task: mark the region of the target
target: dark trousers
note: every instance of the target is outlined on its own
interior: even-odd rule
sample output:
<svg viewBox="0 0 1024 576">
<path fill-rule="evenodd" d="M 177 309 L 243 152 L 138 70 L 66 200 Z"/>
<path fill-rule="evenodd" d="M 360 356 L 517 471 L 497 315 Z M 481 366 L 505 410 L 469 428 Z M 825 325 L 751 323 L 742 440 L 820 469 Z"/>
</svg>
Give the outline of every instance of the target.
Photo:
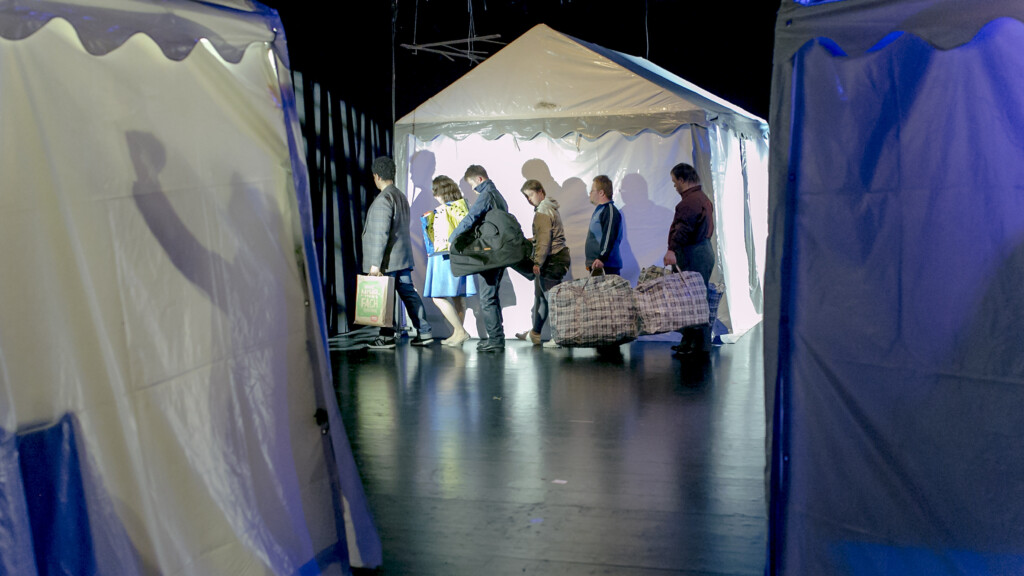
<svg viewBox="0 0 1024 576">
<path fill-rule="evenodd" d="M 676 251 L 677 266 L 680 271 L 694 271 L 700 273 L 706 286 L 709 282 L 711 273 L 715 263 L 715 255 L 709 238 L 695 245 L 688 246 Z M 712 347 L 711 328 L 709 323 L 701 326 L 692 326 L 683 329 L 680 344 L 681 349 L 696 351 L 710 352 Z"/>
<path fill-rule="evenodd" d="M 478 294 L 481 308 L 481 315 L 484 321 L 488 339 L 504 339 L 502 310 L 499 299 L 499 293 L 500 285 L 505 273 L 505 267 L 479 272 Z"/>
<path fill-rule="evenodd" d="M 534 279 L 535 291 L 533 314 L 533 331 L 539 334 L 548 317 L 548 293 L 553 287 L 561 282 L 568 271 L 571 261 L 569 250 L 567 247 L 555 254 L 550 255 L 540 271 L 540 275 Z"/>
<path fill-rule="evenodd" d="M 414 286 L 411 275 L 411 269 L 393 271 L 385 274 L 396 278 L 396 293 L 408 310 L 413 325 L 422 337 L 432 335 L 432 329 L 426 317 L 425 309 L 421 299 Z M 390 337 L 395 336 L 396 330 L 392 328 L 381 328 L 380 335 Z M 396 317 L 396 326 L 398 320 Z"/>
</svg>

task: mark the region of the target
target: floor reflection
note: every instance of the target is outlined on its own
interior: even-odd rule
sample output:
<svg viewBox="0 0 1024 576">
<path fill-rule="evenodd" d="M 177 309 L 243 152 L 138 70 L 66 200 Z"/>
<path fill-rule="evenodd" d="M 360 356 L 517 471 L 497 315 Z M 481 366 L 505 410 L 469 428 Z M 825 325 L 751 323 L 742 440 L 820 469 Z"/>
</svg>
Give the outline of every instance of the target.
<svg viewBox="0 0 1024 576">
<path fill-rule="evenodd" d="M 736 574 L 762 574 L 765 543 L 763 392 L 759 327 L 738 342 L 715 350 L 707 362 L 683 362 L 671 356 L 668 342 L 638 342 L 622 347 L 619 355 L 598 354 L 595 350 L 546 350 L 513 340 L 503 354 L 478 354 L 471 340 L 462 350 L 438 346 L 421 349 L 402 344 L 395 350 L 350 352 L 334 355 L 339 400 L 357 461 L 384 543 L 386 573 L 442 574 L 587 573 L 600 567 L 620 567 L 611 573 L 650 574 L 709 572 Z"/>
</svg>

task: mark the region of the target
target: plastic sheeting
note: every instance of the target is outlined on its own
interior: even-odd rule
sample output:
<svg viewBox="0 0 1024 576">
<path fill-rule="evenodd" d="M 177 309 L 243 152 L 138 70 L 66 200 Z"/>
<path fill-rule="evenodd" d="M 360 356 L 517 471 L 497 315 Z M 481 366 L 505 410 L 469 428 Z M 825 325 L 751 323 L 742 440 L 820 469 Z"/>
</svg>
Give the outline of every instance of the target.
<svg viewBox="0 0 1024 576">
<path fill-rule="evenodd" d="M 349 562 L 372 566 L 380 563 L 380 550 L 336 406 L 326 358 L 314 266 L 308 268 L 309 218 L 301 151 L 294 150 L 296 123 L 278 21 L 273 48 L 266 29 L 236 43 L 241 55 L 235 64 L 205 38 L 169 49 L 169 34 L 136 34 L 118 41 L 100 58 L 86 50 L 89 35 L 62 17 L 48 19 L 27 38 L 0 40 L 0 167 L 0 291 L 5 303 L 0 316 L 0 488 L 0 573 L 32 574 L 26 551 L 25 500 L 18 497 L 17 458 L 11 434 L 73 414 L 79 425 L 77 452 L 85 510 L 97 574 L 308 574 L 345 572 Z M 180 21 L 183 14 L 218 10 L 212 5 L 182 2 L 120 4 L 127 26 L 181 24 L 188 35 L 202 29 Z M 253 20 L 234 9 L 216 13 L 227 22 L 239 15 L 242 25 L 216 24 L 217 29 L 254 29 Z M 22 8 L 6 4 L 0 12 L 0 34 L 6 34 Z M 331 427 L 321 427 L 312 416 L 318 407 L 327 411 Z M 256 22 L 276 21 L 276 13 L 261 9 Z M 175 14 L 174 18 L 147 19 L 149 11 Z"/>
<path fill-rule="evenodd" d="M 1019 488 L 1024 472 L 1024 356 L 1020 353 L 1024 335 L 1024 150 L 1024 32 L 1020 3 L 848 1 L 806 8 L 784 1 L 779 17 L 772 113 L 772 231 L 766 287 L 766 400 L 771 413 L 771 574 L 1016 574 L 1024 572 L 1024 497 Z"/>
<path fill-rule="evenodd" d="M 43 574 L 96 574 L 97 569 L 92 538 L 87 529 L 89 521 L 78 453 L 74 417 L 70 414 L 62 417 L 55 425 L 19 433 L 17 443 L 21 475 L 25 489 L 25 500 L 32 533 L 32 546 L 38 567 L 44 567 Z"/>
<path fill-rule="evenodd" d="M 429 179 L 444 173 L 459 182 L 469 164 L 483 164 L 529 235 L 533 210 L 518 191 L 527 178 L 537 178 L 560 204 L 575 277 L 583 276 L 585 231 L 593 209 L 586 197 L 593 177 L 604 173 L 613 180 L 617 205 L 623 212 L 627 237 L 622 247 L 625 264 L 622 275 L 634 283 L 643 266 L 660 265 L 667 248 L 667 234 L 678 198 L 668 174 L 677 162 L 694 164 L 716 206 L 717 264 L 711 280 L 725 283 L 727 291 L 720 313 L 736 339 L 760 321 L 767 231 L 767 125 L 758 118 L 647 61 L 561 34 L 539 24 L 396 123 L 396 161 L 415 216 L 433 208 Z M 501 297 L 507 334 L 529 330 L 533 284 L 512 272 Z M 426 255 L 419 255 L 416 280 L 421 285 Z M 414 218 L 412 234 L 414 241 L 422 237 Z M 471 333 L 478 333 L 471 319 L 467 323 Z M 661 335 L 655 339 L 678 339 L 673 335 Z"/>
</svg>

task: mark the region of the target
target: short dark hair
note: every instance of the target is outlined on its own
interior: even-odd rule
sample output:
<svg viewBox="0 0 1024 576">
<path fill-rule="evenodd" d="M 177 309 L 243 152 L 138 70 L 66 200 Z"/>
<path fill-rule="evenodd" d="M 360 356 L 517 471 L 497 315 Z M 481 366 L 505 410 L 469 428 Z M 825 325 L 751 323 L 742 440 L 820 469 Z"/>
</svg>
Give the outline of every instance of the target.
<svg viewBox="0 0 1024 576">
<path fill-rule="evenodd" d="M 598 175 L 592 180 L 610 201 L 613 197 L 613 183 L 607 175 Z"/>
<path fill-rule="evenodd" d="M 481 177 L 485 179 L 485 180 L 489 179 L 486 170 L 482 166 L 473 164 L 469 166 L 466 171 L 464 177 L 467 181 L 471 177 Z"/>
<path fill-rule="evenodd" d="M 372 165 L 372 172 L 384 181 L 395 181 L 396 169 L 395 163 L 392 158 L 385 156 L 374 158 Z"/>
<path fill-rule="evenodd" d="M 451 202 L 463 198 L 461 191 L 456 183 L 449 177 L 445 175 L 440 175 L 433 179 L 432 184 L 432 192 L 434 197 L 439 199 L 443 202 Z"/>
<path fill-rule="evenodd" d="M 526 190 L 545 192 L 543 187 L 539 180 L 533 179 L 527 179 L 521 188 L 521 192 L 525 193 Z"/>
<path fill-rule="evenodd" d="M 700 184 L 700 177 L 694 167 L 686 163 L 679 163 L 672 168 L 671 173 L 677 180 L 681 180 L 685 182 L 691 182 L 696 184 Z"/>
</svg>

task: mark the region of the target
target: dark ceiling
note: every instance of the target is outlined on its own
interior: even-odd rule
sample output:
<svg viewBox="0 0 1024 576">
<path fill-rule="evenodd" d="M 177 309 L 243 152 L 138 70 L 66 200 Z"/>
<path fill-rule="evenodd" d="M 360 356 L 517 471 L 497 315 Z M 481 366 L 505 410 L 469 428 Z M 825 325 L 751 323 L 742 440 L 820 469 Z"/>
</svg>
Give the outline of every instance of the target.
<svg viewBox="0 0 1024 576">
<path fill-rule="evenodd" d="M 767 120 L 768 115 L 775 16 L 779 3 L 769 0 L 746 3 L 717 3 L 675 0 L 574 0 L 375 0 L 335 5 L 344 7 L 326 10 L 293 0 L 270 0 L 263 3 L 277 10 L 285 26 L 292 68 L 309 74 L 350 103 L 389 124 L 392 112 L 392 70 L 395 84 L 394 111 L 398 119 L 471 69 L 471 63 L 463 58 L 452 61 L 440 55 L 408 50 L 399 45 L 468 39 L 472 25 L 476 36 L 500 34 L 500 41 L 507 44 L 538 23 L 544 23 L 558 31 L 618 51 L 645 58 Z M 493 55 L 502 45 L 477 43 L 475 47 Z"/>
</svg>

